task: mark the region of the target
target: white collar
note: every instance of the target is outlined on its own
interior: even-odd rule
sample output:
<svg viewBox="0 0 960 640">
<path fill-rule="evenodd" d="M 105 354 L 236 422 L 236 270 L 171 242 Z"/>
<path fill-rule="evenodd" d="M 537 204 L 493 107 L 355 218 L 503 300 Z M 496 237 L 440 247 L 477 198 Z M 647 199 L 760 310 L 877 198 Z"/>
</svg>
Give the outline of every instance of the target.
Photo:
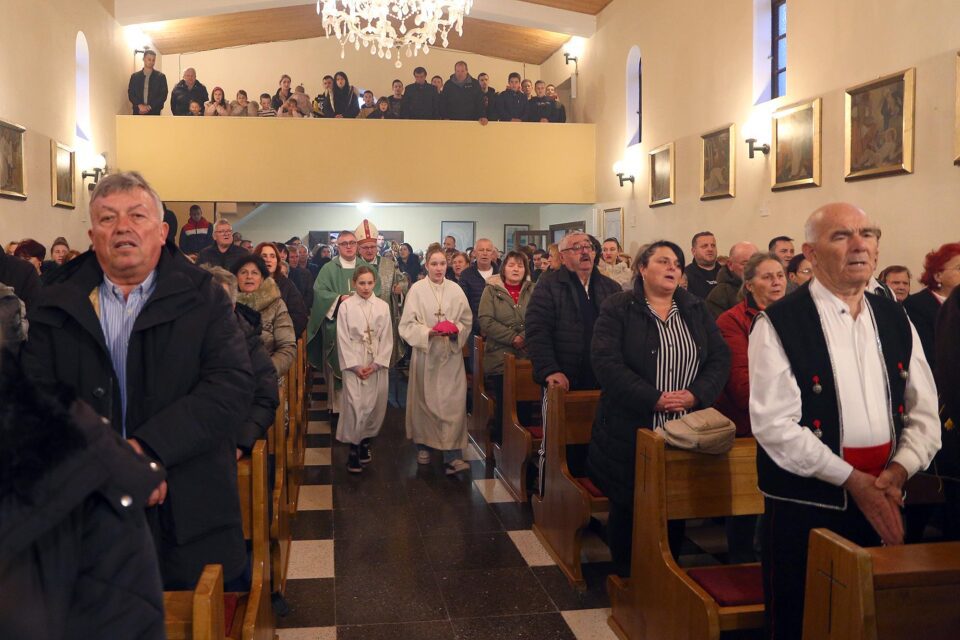
<svg viewBox="0 0 960 640">
<path fill-rule="evenodd" d="M 825 287 L 818 279 L 814 278 L 810 285 L 811 296 L 814 298 L 815 302 L 833 309 L 836 313 L 841 314 L 846 313 L 850 315 L 851 311 L 847 303 Z M 861 311 L 866 304 L 865 296 L 861 291 Z"/>
</svg>

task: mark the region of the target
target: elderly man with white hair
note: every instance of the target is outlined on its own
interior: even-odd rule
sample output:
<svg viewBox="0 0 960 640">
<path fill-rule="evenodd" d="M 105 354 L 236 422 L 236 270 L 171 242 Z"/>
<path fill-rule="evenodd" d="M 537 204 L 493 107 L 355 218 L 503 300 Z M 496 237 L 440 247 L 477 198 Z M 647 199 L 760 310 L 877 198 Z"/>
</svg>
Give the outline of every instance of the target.
<svg viewBox="0 0 960 640">
<path fill-rule="evenodd" d="M 751 257 L 759 251 L 756 245 L 747 241 L 741 241 L 731 247 L 727 264 L 721 268 L 717 276 L 717 283 L 709 293 L 705 300 L 709 310 L 715 319 L 723 313 L 737 305 L 743 298 L 742 289 L 744 268 Z"/>
<path fill-rule="evenodd" d="M 849 203 L 832 203 L 819 208 L 807 219 L 803 252 L 813 267 L 814 279 L 756 316 L 748 346 L 751 425 L 758 444 L 757 461 L 759 487 L 765 496 L 762 559 L 768 638 L 801 639 L 808 537 L 812 528 L 825 527 L 862 546 L 896 545 L 904 542 L 902 515 L 903 487 L 908 478 L 929 465 L 941 445 L 936 386 L 916 331 L 898 303 L 866 291 L 876 262 L 880 229 L 864 211 Z"/>
<path fill-rule="evenodd" d="M 167 230 L 159 197 L 138 172 L 112 174 L 100 180 L 90 197 L 90 239 L 94 248 L 55 271 L 29 312 L 30 334 L 21 358 L 25 375 L 38 384 L 67 385 L 137 452 L 167 471 L 167 481 L 159 485 L 148 502 L 147 517 L 157 550 L 165 590 L 192 589 L 206 564 L 222 564 L 227 591 L 243 590 L 249 581 L 246 548 L 243 537 L 236 481 L 237 426 L 248 414 L 254 386 L 250 359 L 228 295 L 205 271 L 194 266 L 171 244 L 165 244 Z M 120 512 L 132 506 L 129 497 L 104 495 Z"/>
</svg>

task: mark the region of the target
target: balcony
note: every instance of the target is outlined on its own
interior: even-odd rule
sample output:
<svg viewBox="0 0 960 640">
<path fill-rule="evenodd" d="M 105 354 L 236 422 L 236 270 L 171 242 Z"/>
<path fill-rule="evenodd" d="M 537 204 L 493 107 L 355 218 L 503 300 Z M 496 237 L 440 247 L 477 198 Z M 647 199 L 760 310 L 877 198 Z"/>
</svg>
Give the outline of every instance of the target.
<svg viewBox="0 0 960 640">
<path fill-rule="evenodd" d="M 595 124 L 488 123 L 442 121 L 151 117 L 117 116 L 117 168 L 140 171 L 167 201 L 293 202 L 499 203 L 588 204 L 595 202 Z"/>
</svg>

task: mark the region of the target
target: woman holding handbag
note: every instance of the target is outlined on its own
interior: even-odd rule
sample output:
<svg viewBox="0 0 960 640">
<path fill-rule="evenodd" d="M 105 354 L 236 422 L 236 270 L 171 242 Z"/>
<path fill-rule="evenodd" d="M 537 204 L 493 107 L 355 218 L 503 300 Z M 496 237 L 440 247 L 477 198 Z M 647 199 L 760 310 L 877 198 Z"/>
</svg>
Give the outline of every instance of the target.
<svg viewBox="0 0 960 640">
<path fill-rule="evenodd" d="M 644 247 L 633 262 L 636 276 L 632 290 L 611 296 L 604 302 L 594 328 L 591 361 L 602 392 L 591 436 L 587 464 L 587 475 L 610 500 L 608 540 L 617 574 L 629 576 L 632 538 L 636 429 L 642 427 L 656 429 L 690 411 L 711 407 L 723 389 L 729 374 L 730 352 L 703 301 L 679 287 L 685 264 L 683 251 L 671 241 L 658 241 Z M 671 528 L 671 547 L 679 547 L 682 528 Z"/>
</svg>

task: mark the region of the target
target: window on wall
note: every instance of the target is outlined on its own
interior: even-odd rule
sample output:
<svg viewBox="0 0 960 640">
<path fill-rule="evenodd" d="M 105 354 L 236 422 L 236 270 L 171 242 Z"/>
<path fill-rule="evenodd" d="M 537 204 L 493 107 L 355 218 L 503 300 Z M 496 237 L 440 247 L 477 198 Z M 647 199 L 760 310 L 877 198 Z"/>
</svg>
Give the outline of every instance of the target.
<svg viewBox="0 0 960 640">
<path fill-rule="evenodd" d="M 642 137 L 642 60 L 639 47 L 633 46 L 629 52 L 626 65 L 626 110 L 625 114 L 626 136 L 626 145 L 630 146 L 641 143 Z"/>
<path fill-rule="evenodd" d="M 91 119 L 90 108 L 90 65 L 88 44 L 84 34 L 81 30 L 76 36 L 75 51 L 75 134 L 79 140 L 89 143 L 91 139 L 90 132 L 90 123 Z"/>
<path fill-rule="evenodd" d="M 776 98 L 786 94 L 787 41 L 787 11 L 786 0 L 772 0 L 771 20 L 772 24 L 771 53 L 771 97 Z"/>
</svg>

